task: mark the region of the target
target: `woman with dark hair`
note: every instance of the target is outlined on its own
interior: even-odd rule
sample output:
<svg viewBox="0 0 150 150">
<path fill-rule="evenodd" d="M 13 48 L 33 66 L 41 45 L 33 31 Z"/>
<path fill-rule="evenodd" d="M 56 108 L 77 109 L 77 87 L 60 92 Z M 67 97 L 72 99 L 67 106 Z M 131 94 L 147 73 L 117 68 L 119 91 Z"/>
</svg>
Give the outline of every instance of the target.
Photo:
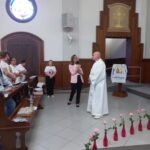
<svg viewBox="0 0 150 150">
<path fill-rule="evenodd" d="M 83 83 L 83 71 L 80 64 L 79 65 L 79 60 L 77 56 L 75 55 L 74 55 L 71 57 L 71 61 L 69 65 L 69 71 L 71 75 L 71 81 L 70 79 L 71 87 L 71 91 L 69 100 L 68 105 L 71 105 L 72 100 L 74 96 L 75 92 L 77 92 L 76 99 L 76 107 L 79 107 L 80 99 L 81 91 Z"/>
<path fill-rule="evenodd" d="M 47 96 L 50 97 L 50 95 L 53 99 L 54 95 L 54 86 L 55 82 L 56 68 L 53 64 L 53 61 L 51 60 L 49 60 L 48 64 L 45 68 L 45 72 L 44 70 L 46 77 L 46 82 L 47 92 Z"/>
</svg>

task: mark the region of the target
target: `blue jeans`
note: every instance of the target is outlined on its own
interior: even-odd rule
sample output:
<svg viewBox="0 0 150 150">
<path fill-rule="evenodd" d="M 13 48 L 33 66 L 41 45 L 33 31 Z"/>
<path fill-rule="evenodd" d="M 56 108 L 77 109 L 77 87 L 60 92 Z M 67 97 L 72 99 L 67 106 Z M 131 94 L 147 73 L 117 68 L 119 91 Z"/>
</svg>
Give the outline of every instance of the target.
<svg viewBox="0 0 150 150">
<path fill-rule="evenodd" d="M 15 101 L 11 98 L 10 98 L 6 101 L 5 108 L 5 114 L 8 116 L 10 116 L 15 109 L 16 105 Z"/>
<path fill-rule="evenodd" d="M 2 150 L 2 146 L 0 142 L 0 150 Z"/>
</svg>

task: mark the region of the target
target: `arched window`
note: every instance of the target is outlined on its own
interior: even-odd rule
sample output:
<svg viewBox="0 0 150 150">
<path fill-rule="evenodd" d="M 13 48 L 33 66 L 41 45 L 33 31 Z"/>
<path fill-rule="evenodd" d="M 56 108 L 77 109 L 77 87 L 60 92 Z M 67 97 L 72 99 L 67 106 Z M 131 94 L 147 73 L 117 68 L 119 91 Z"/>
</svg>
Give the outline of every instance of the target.
<svg viewBox="0 0 150 150">
<path fill-rule="evenodd" d="M 7 0 L 6 3 L 6 8 L 9 15 L 12 19 L 18 22 L 24 23 L 27 22 L 31 21 L 35 16 L 37 11 L 37 6 L 35 0 Z"/>
</svg>

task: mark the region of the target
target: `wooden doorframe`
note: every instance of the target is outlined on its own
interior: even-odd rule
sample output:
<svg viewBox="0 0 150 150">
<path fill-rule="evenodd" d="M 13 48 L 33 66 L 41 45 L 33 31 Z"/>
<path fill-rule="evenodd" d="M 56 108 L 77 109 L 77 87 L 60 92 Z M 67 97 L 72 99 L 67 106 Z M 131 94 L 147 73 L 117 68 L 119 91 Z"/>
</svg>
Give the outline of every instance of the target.
<svg viewBox="0 0 150 150">
<path fill-rule="evenodd" d="M 31 33 L 25 32 L 15 32 L 10 34 L 9 34 L 5 36 L 1 39 L 1 47 L 2 51 L 7 50 L 8 48 L 8 46 L 7 46 L 10 41 L 11 43 L 12 38 L 14 41 L 14 39 L 23 38 L 28 38 L 26 39 L 31 40 L 35 42 L 37 46 L 37 50 L 39 54 L 39 69 L 38 74 L 41 75 L 43 71 L 42 68 L 41 64 L 44 62 L 44 43 L 42 39 L 35 35 Z"/>
<path fill-rule="evenodd" d="M 123 38 L 127 39 L 127 47 L 129 47 L 130 48 L 126 50 L 126 62 L 128 66 L 141 66 L 142 62 L 143 54 L 143 45 L 141 42 L 141 29 L 142 28 L 138 27 L 138 13 L 136 13 L 135 8 L 136 4 L 136 0 L 104 0 L 104 10 L 100 12 L 100 25 L 96 27 L 96 41 L 97 42 L 93 43 L 93 52 L 96 51 L 100 51 L 102 58 L 105 60 L 106 39 L 107 38 Z M 109 6 L 113 4 L 122 4 L 127 6 L 130 7 L 129 16 L 129 24 L 128 26 L 130 30 L 125 32 L 119 31 L 109 31 L 109 24 L 110 26 L 109 19 Z M 137 71 L 131 71 L 131 74 L 136 74 Z M 136 81 L 136 78 L 135 80 L 132 81 Z"/>
</svg>

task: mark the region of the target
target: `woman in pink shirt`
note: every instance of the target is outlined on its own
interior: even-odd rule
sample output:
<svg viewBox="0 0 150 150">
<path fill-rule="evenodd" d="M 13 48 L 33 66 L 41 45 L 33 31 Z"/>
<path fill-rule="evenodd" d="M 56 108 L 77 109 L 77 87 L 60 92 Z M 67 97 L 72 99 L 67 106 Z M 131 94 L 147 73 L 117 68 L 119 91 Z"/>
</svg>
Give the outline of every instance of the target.
<svg viewBox="0 0 150 150">
<path fill-rule="evenodd" d="M 74 54 L 71 58 L 71 63 L 69 65 L 69 69 L 71 76 L 71 82 L 70 80 L 71 86 L 71 91 L 69 100 L 68 105 L 70 105 L 74 96 L 74 95 L 77 90 L 76 99 L 76 107 L 79 107 L 80 99 L 81 91 L 83 83 L 83 71 L 80 64 L 79 63 L 78 57 L 75 55 Z"/>
</svg>

